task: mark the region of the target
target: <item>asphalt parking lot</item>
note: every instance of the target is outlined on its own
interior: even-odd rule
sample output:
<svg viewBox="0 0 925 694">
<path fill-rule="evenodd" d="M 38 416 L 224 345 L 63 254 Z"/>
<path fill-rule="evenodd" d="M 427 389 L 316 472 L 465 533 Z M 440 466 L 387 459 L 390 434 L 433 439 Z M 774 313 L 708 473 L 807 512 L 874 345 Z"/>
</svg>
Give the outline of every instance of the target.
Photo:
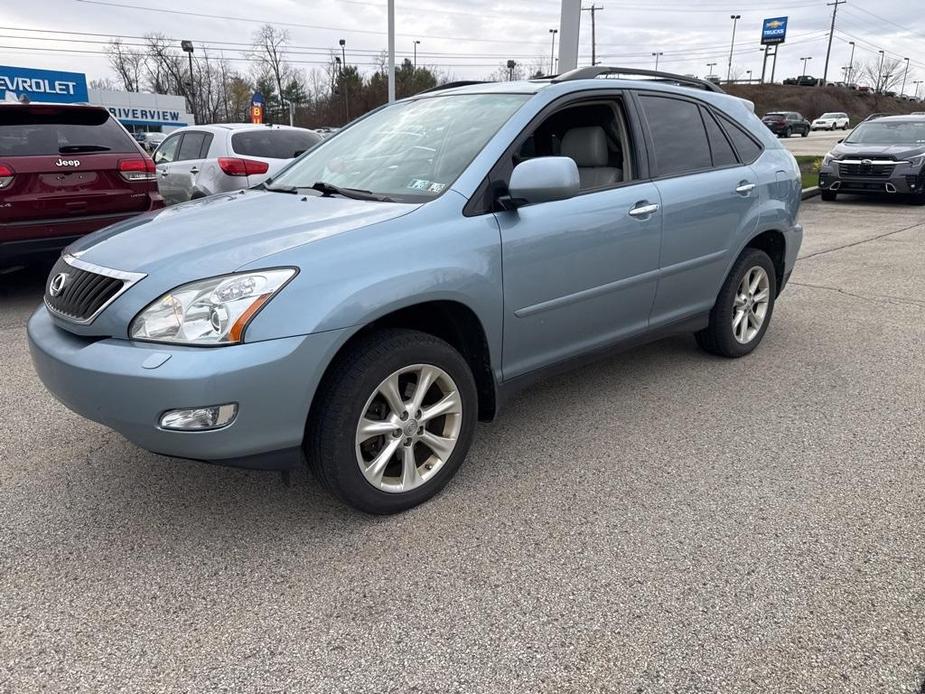
<svg viewBox="0 0 925 694">
<path fill-rule="evenodd" d="M 850 135 L 851 130 L 845 131 L 838 130 L 834 131 L 819 130 L 810 132 L 805 138 L 797 135 L 789 138 L 782 138 L 785 147 L 795 155 L 807 155 L 822 156 L 826 154 L 836 145 L 838 141 Z"/>
<path fill-rule="evenodd" d="M 746 360 L 728 361 L 701 354 L 689 338 L 670 339 L 567 374 L 524 393 L 495 424 L 482 426 L 467 462 L 445 492 L 423 507 L 389 519 L 363 516 L 337 505 L 304 473 L 285 486 L 277 476 L 159 458 L 68 412 L 45 392 L 31 369 L 23 325 L 40 298 L 43 274 L 34 270 L 0 276 L 0 387 L 4 406 L 0 433 L 0 691 L 457 692 L 919 692 L 925 673 L 925 522 L 921 482 L 925 459 L 925 209 L 840 196 L 834 205 L 808 200 L 801 215 L 807 232 L 801 260 L 761 348 Z"/>
</svg>

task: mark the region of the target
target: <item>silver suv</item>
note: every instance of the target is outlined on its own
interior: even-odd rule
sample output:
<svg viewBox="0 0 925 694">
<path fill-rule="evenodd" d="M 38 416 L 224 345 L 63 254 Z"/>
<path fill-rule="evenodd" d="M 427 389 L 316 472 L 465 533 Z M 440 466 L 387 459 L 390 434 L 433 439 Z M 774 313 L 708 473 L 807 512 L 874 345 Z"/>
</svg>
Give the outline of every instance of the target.
<svg viewBox="0 0 925 694">
<path fill-rule="evenodd" d="M 322 140 L 321 136 L 309 130 L 278 125 L 222 124 L 187 127 L 176 130 L 160 143 L 153 156 L 157 169 L 158 188 L 168 205 L 203 197 L 217 193 L 235 191 L 256 185 L 275 173 L 292 160 Z"/>
<path fill-rule="evenodd" d="M 448 482 L 465 458 L 478 420 L 492 420 L 510 393 L 562 366 L 675 333 L 693 333 L 704 350 L 727 357 L 743 357 L 761 343 L 800 249 L 800 175 L 795 160 L 753 113 L 752 105 L 698 79 L 631 69 L 593 67 L 549 79 L 472 85 L 427 92 L 371 112 L 297 159 L 256 189 L 211 197 L 106 229 L 71 246 L 50 274 L 44 303 L 31 318 L 28 329 L 34 364 L 45 385 L 68 406 L 160 454 L 252 467 L 289 468 L 306 458 L 319 479 L 343 500 L 365 511 L 391 514 L 427 500 Z"/>
</svg>

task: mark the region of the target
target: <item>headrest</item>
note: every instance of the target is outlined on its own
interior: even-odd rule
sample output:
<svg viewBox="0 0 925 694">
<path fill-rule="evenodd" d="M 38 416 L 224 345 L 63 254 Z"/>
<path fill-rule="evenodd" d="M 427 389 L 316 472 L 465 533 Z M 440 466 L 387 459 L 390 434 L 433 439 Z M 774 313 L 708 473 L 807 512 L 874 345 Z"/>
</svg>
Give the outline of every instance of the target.
<svg viewBox="0 0 925 694">
<path fill-rule="evenodd" d="M 578 167 L 590 167 L 607 166 L 609 162 L 609 155 L 605 130 L 599 126 L 590 126 L 570 129 L 564 135 L 561 146 L 561 155 L 572 158 Z"/>
</svg>

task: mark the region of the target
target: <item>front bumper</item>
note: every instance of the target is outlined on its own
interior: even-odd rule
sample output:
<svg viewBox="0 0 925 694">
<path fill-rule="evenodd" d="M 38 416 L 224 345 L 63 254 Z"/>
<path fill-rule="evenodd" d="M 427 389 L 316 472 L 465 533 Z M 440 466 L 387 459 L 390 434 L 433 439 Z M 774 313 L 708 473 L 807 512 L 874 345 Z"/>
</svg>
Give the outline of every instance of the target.
<svg viewBox="0 0 925 694">
<path fill-rule="evenodd" d="M 874 194 L 878 193 L 895 194 L 909 194 L 920 195 L 925 194 L 925 170 L 917 171 L 908 166 L 896 166 L 892 174 L 888 176 L 841 176 L 837 166 L 829 165 L 820 169 L 819 180 L 819 186 L 821 190 L 830 190 L 836 192 L 859 194 Z"/>
<path fill-rule="evenodd" d="M 163 455 L 255 468 L 283 469 L 297 466 L 310 405 L 326 366 L 342 342 L 343 330 L 214 348 L 162 345 L 118 339 L 94 340 L 76 336 L 56 326 L 43 306 L 32 315 L 27 330 L 32 359 L 39 377 L 52 394 L 72 411 L 112 428 L 137 445 Z M 234 423 L 220 430 L 195 432 L 167 431 L 157 426 L 165 410 L 230 403 L 240 404 Z M 166 357 L 160 366 L 151 365 Z"/>
</svg>

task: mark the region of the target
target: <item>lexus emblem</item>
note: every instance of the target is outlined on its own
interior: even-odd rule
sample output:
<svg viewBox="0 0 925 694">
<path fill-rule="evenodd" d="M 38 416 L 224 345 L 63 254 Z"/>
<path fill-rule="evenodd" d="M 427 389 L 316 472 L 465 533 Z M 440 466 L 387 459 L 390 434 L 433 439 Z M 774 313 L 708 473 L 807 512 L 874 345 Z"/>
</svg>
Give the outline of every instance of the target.
<svg viewBox="0 0 925 694">
<path fill-rule="evenodd" d="M 69 275 L 62 272 L 54 276 L 49 285 L 49 294 L 53 297 L 57 297 L 63 290 L 67 282 Z"/>
</svg>

